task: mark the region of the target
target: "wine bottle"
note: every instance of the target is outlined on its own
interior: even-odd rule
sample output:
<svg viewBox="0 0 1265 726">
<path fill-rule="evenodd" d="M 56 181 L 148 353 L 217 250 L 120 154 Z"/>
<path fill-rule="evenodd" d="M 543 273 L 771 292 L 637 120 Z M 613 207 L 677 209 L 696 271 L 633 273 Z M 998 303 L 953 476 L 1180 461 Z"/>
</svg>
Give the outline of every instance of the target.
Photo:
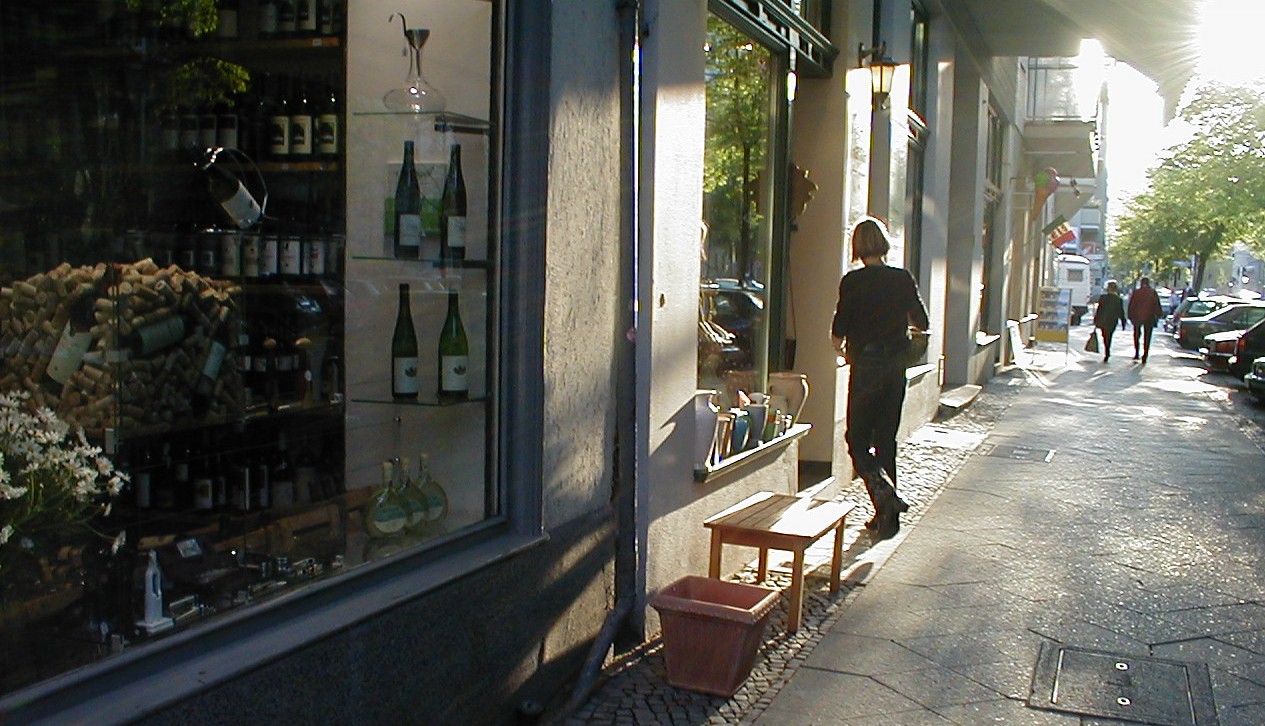
<svg viewBox="0 0 1265 726">
<path fill-rule="evenodd" d="M 194 510 L 208 511 L 214 508 L 215 504 L 214 495 L 214 473 L 212 469 L 211 459 L 208 451 L 204 448 L 199 453 L 197 458 L 192 467 L 192 487 L 194 499 Z"/>
<path fill-rule="evenodd" d="M 392 366 L 392 396 L 397 399 L 416 399 L 419 390 L 418 379 L 419 354 L 418 344 L 411 314 L 408 284 L 400 284 L 397 318 L 393 335 L 391 348 Z"/>
<path fill-rule="evenodd" d="M 317 22 L 319 34 L 323 36 L 330 36 L 336 34 L 334 22 L 334 0 L 319 0 L 317 6 L 317 14 L 318 18 Z"/>
<path fill-rule="evenodd" d="M 283 37 L 290 37 L 295 34 L 297 26 L 297 12 L 295 0 L 278 0 L 277 5 L 277 35 Z"/>
<path fill-rule="evenodd" d="M 296 0 L 296 25 L 297 35 L 301 37 L 311 37 L 316 35 L 318 24 L 318 13 L 316 0 Z"/>
<path fill-rule="evenodd" d="M 412 140 L 404 141 L 403 164 L 397 183 L 394 199 L 394 254 L 395 258 L 415 259 L 419 256 L 421 244 L 421 201 L 420 188 L 414 164 L 414 145 Z"/>
<path fill-rule="evenodd" d="M 449 505 L 448 498 L 444 489 L 432 475 L 429 468 L 429 459 L 426 453 L 419 454 L 420 470 L 414 486 L 426 505 L 426 528 L 433 531 L 437 526 L 447 516 Z"/>
<path fill-rule="evenodd" d="M 132 472 L 132 479 L 135 504 L 138 509 L 149 509 L 152 505 L 152 480 L 154 464 L 151 448 L 147 446 L 142 446 Z"/>
<path fill-rule="evenodd" d="M 270 133 L 268 150 L 270 155 L 275 158 L 283 158 L 288 157 L 290 149 L 290 125 L 288 92 L 283 81 L 278 80 L 275 87 L 275 94 L 270 108 L 271 114 L 269 122 Z"/>
<path fill-rule="evenodd" d="M 294 475 L 294 495 L 296 503 L 302 504 L 324 497 L 320 487 L 320 473 L 316 459 L 309 445 L 305 445 L 300 450 L 295 462 Z"/>
<path fill-rule="evenodd" d="M 217 5 L 218 21 L 216 31 L 217 37 L 223 39 L 237 39 L 239 34 L 239 0 L 218 0 Z"/>
<path fill-rule="evenodd" d="M 339 103 L 335 80 L 331 79 L 323 106 L 315 122 L 315 133 L 316 153 L 327 159 L 336 158 L 339 153 Z"/>
<path fill-rule="evenodd" d="M 208 188 L 211 195 L 234 225 L 241 229 L 247 229 L 259 221 L 262 216 L 262 209 L 259 203 L 239 178 L 223 168 L 217 161 L 220 150 L 211 150 L 204 163 L 199 166 L 207 177 Z"/>
<path fill-rule="evenodd" d="M 288 507 L 293 505 L 295 501 L 295 488 L 294 473 L 290 464 L 286 433 L 283 431 L 278 433 L 277 446 L 273 453 L 273 459 L 269 474 L 272 504 L 277 507 Z"/>
<path fill-rule="evenodd" d="M 304 81 L 300 80 L 295 83 L 297 87 L 289 118 L 290 127 L 289 150 L 290 156 L 297 159 L 310 158 L 313 152 L 313 117 L 308 97 L 307 85 Z"/>
<path fill-rule="evenodd" d="M 42 384 L 45 390 L 59 397 L 71 375 L 78 371 L 92 342 L 91 330 L 95 322 L 95 308 L 97 299 L 106 296 L 110 287 L 114 284 L 114 268 L 108 266 L 93 285 L 77 296 L 69 306 L 65 324 L 42 377 Z"/>
<path fill-rule="evenodd" d="M 467 221 L 467 193 L 461 161 L 461 145 L 453 144 L 450 150 L 450 158 L 441 198 L 440 215 L 441 258 L 446 266 L 460 267 L 465 258 Z"/>
<path fill-rule="evenodd" d="M 257 27 L 259 38 L 272 38 L 276 36 L 278 32 L 278 9 L 277 0 L 257 0 Z"/>
<path fill-rule="evenodd" d="M 449 289 L 447 315 L 440 335 L 438 347 L 439 368 L 438 397 L 440 401 L 457 401 L 467 399 L 469 394 L 468 371 L 469 354 L 467 338 L 461 318 L 459 307 L 459 294 L 454 286 Z"/>
<path fill-rule="evenodd" d="M 191 460 L 193 456 L 192 449 L 187 439 L 181 439 L 173 453 L 172 464 L 172 476 L 171 481 L 172 503 L 168 508 L 184 507 L 193 503 L 193 497 L 191 473 Z"/>
<path fill-rule="evenodd" d="M 176 496 L 174 486 L 174 468 L 170 442 L 164 441 L 162 444 L 160 460 L 152 485 L 153 491 L 153 503 L 156 508 L 167 510 L 175 509 Z"/>
<path fill-rule="evenodd" d="M 382 467 L 382 486 L 370 502 L 366 512 L 365 521 L 366 528 L 371 537 L 378 538 L 396 537 L 404 531 L 408 521 L 408 514 L 400 503 L 397 494 L 395 482 L 395 463 L 391 461 L 384 461 Z"/>
<path fill-rule="evenodd" d="M 124 340 L 134 357 L 145 357 L 162 350 L 183 340 L 191 327 L 188 320 L 182 315 L 176 314 L 152 321 L 136 328 Z"/>
<path fill-rule="evenodd" d="M 207 349 L 194 390 L 192 398 L 192 410 L 195 415 L 203 417 L 210 409 L 213 396 L 228 349 L 228 339 L 226 326 L 220 325 L 218 331 L 208 340 Z"/>
</svg>

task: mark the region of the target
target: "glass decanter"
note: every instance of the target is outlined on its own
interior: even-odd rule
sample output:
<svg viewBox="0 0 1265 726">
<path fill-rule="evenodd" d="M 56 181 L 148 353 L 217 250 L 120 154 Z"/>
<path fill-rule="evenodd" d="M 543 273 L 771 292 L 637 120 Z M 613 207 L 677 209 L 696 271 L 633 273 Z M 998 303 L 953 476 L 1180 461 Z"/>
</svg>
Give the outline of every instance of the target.
<svg viewBox="0 0 1265 726">
<path fill-rule="evenodd" d="M 445 98 L 422 74 L 422 50 L 431 33 L 429 29 L 408 28 L 406 19 L 402 13 L 391 14 L 390 21 L 398 14 L 403 26 L 403 32 L 410 49 L 410 63 L 408 81 L 401 87 L 393 88 L 384 95 L 383 100 L 384 106 L 391 111 L 405 113 L 439 113 L 445 109 Z"/>
</svg>

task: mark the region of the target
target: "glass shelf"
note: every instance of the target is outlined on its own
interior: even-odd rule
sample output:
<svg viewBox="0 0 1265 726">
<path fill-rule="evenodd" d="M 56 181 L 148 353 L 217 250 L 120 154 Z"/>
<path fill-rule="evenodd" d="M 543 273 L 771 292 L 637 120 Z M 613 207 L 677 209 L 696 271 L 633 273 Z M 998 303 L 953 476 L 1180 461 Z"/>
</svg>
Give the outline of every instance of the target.
<svg viewBox="0 0 1265 726">
<path fill-rule="evenodd" d="M 356 403 L 381 404 L 427 407 L 446 407 L 464 405 L 475 403 L 484 403 L 488 401 L 488 396 L 472 396 L 468 398 L 454 401 L 441 401 L 433 399 L 400 399 L 370 396 L 372 397 L 355 397 L 349 400 Z"/>
<path fill-rule="evenodd" d="M 433 118 L 435 131 L 447 131 L 461 133 L 487 134 L 491 126 L 490 122 L 482 119 L 454 112 L 431 112 L 415 113 L 396 111 L 383 110 L 379 111 L 356 111 L 351 114 L 358 117 L 381 116 L 406 117 L 421 119 Z"/>
<path fill-rule="evenodd" d="M 433 267 L 443 267 L 443 261 L 437 258 L 401 258 L 385 255 L 374 255 L 352 254 L 350 259 L 359 260 L 402 262 L 428 264 Z M 489 265 L 488 261 L 483 259 L 465 259 L 455 266 L 465 269 L 487 269 Z"/>
</svg>

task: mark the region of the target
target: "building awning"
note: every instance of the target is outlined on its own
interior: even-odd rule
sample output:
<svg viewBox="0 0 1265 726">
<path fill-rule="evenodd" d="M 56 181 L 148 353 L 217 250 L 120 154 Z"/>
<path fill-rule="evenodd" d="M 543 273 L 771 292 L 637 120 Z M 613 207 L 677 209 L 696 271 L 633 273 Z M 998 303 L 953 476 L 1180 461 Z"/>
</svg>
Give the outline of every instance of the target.
<svg viewBox="0 0 1265 726">
<path fill-rule="evenodd" d="M 957 23 L 975 27 L 987 43 L 989 54 L 996 56 L 1072 57 L 1078 55 L 1081 38 L 1094 38 L 1102 44 L 1107 54 L 1132 66 L 1156 83 L 1171 115 L 1186 84 L 1193 75 L 1198 54 L 1195 39 L 1198 17 L 1198 3 L 1187 0 L 972 0 L 944 0 L 945 9 Z"/>
<path fill-rule="evenodd" d="M 1070 120 L 1042 120 L 1026 122 L 1023 129 L 1024 151 L 1027 168 L 1038 169 L 1049 167 L 1056 169 L 1061 177 L 1094 178 L 1097 173 L 1096 125 L 1093 121 Z"/>
</svg>

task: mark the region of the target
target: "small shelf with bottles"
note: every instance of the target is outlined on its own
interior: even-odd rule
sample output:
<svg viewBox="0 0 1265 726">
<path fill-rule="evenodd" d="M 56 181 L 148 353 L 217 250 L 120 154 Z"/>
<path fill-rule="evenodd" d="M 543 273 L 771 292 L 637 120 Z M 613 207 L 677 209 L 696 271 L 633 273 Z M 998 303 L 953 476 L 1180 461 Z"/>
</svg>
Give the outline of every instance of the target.
<svg viewBox="0 0 1265 726">
<path fill-rule="evenodd" d="M 384 110 L 375 110 L 353 111 L 351 115 L 359 117 L 391 117 L 413 119 L 422 125 L 432 124 L 435 131 L 441 132 L 489 135 L 492 127 L 491 122 L 483 119 L 452 111 L 418 112 Z"/>
</svg>

